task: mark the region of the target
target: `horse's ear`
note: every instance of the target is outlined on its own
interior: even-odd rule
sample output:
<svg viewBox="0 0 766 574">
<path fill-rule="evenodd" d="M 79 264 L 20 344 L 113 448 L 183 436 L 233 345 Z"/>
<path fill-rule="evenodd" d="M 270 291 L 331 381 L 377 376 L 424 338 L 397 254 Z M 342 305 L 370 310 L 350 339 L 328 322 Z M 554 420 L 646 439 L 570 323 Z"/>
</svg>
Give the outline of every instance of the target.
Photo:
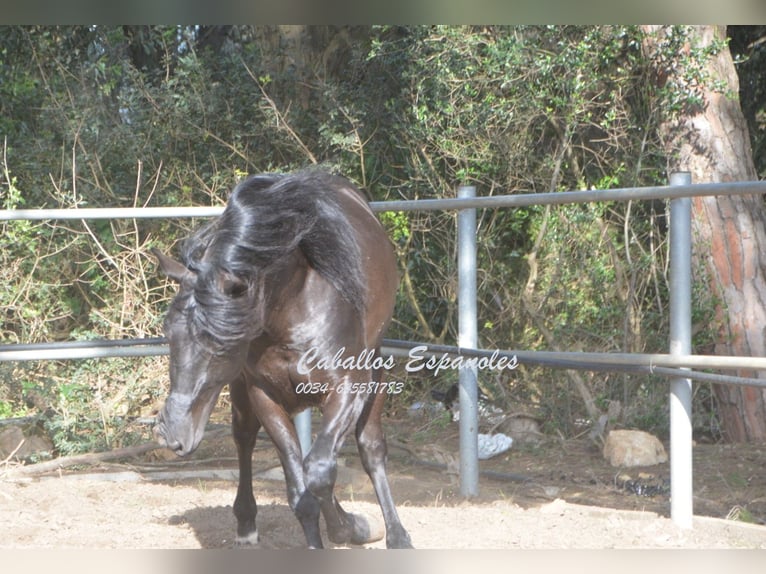
<svg viewBox="0 0 766 574">
<path fill-rule="evenodd" d="M 157 259 L 161 270 L 168 277 L 176 282 L 181 283 L 182 280 L 189 272 L 188 268 L 181 263 L 166 255 L 156 248 L 150 249 Z"/>
</svg>

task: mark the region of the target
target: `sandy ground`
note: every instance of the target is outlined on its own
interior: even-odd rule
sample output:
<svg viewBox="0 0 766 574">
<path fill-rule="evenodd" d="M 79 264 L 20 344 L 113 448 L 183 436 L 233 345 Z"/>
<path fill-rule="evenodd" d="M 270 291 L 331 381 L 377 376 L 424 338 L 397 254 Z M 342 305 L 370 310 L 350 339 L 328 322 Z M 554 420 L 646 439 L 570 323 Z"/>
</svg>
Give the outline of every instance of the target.
<svg viewBox="0 0 766 574">
<path fill-rule="evenodd" d="M 408 453 L 392 447 L 388 471 L 400 515 L 417 549 L 453 549 L 766 548 L 766 447 L 703 445 L 695 448 L 695 515 L 693 529 L 680 529 L 670 520 L 668 495 L 640 496 L 615 486 L 616 471 L 588 444 L 576 441 L 515 449 L 482 464 L 482 469 L 525 475 L 526 481 L 481 478 L 481 496 L 467 501 L 459 495 L 458 480 L 452 471 L 457 434 L 453 429 L 441 429 L 438 436 L 427 436 L 422 442 L 408 441 Z M 220 549 L 231 547 L 236 524 L 231 509 L 236 487 L 236 474 L 230 438 L 207 441 L 191 461 L 167 460 L 153 456 L 31 479 L 0 477 L 0 548 L 163 549 L 203 548 Z M 253 457 L 261 548 L 284 549 L 305 547 L 301 529 L 288 507 L 273 448 L 263 439 Z M 350 446 L 344 449 L 337 487 L 338 496 L 346 508 L 382 520 L 370 484 Z M 668 475 L 667 464 L 656 468 L 640 469 L 644 478 Z M 441 462 L 448 468 L 436 469 L 413 463 L 413 453 L 420 459 Z M 392 439 L 394 443 L 415 436 L 400 425 Z M 368 545 L 372 548 L 384 548 L 383 541 Z M 747 515 L 749 523 L 730 519 Z"/>
<path fill-rule="evenodd" d="M 143 483 L 110 483 L 94 480 L 54 479 L 27 483 L 3 483 L 1 489 L 0 528 L 3 548 L 117 548 L 138 549 L 225 548 L 231 545 L 235 524 L 231 511 L 232 485 L 221 481 L 186 481 L 176 484 Z M 509 501 L 500 500 L 484 504 L 461 503 L 453 505 L 435 503 L 429 506 L 399 503 L 400 515 L 417 548 L 465 549 L 638 548 L 766 548 L 766 527 L 696 516 L 692 530 L 680 530 L 668 519 L 649 512 L 616 510 L 572 504 L 557 499 L 538 507 L 525 509 Z M 263 494 L 260 498 L 259 524 L 261 547 L 279 549 L 300 548 L 304 546 L 300 527 L 281 497 Z M 355 501 L 346 504 L 347 509 L 379 517 L 377 506 L 369 502 Z M 376 548 L 385 546 L 380 542 L 368 546 Z"/>
</svg>

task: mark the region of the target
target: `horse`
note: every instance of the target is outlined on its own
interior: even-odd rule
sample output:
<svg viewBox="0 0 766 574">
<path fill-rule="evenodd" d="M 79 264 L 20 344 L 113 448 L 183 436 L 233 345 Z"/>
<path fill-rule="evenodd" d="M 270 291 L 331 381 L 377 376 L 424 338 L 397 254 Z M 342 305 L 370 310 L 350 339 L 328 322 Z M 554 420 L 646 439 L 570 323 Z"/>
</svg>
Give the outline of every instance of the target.
<svg viewBox="0 0 766 574">
<path fill-rule="evenodd" d="M 180 286 L 169 306 L 163 325 L 170 349 L 170 391 L 153 427 L 156 440 L 182 457 L 194 451 L 201 441 L 207 421 L 224 385 L 230 385 L 232 435 L 238 452 L 239 481 L 233 509 L 237 522 L 236 546 L 257 545 L 259 538 L 256 522 L 257 507 L 252 488 L 252 454 L 258 430 L 263 427 L 274 443 L 284 471 L 289 505 L 301 525 L 309 548 L 323 548 L 318 518 L 323 515 L 331 543 L 361 545 L 383 538 L 363 516 L 345 512 L 334 495 L 338 450 L 353 429 L 362 465 L 370 478 L 383 515 L 387 548 L 411 548 L 411 540 L 397 513 L 386 472 L 387 446 L 380 420 L 388 388 L 373 384 L 382 375 L 381 339 L 392 317 L 399 276 L 391 242 L 362 193 L 347 179 L 315 168 L 288 174 L 261 174 L 247 177 L 234 188 L 221 215 L 189 236 L 182 244 L 180 261 L 154 249 L 161 271 Z M 309 407 L 319 407 L 323 416 L 310 451 L 303 456 L 291 416 Z"/>
</svg>

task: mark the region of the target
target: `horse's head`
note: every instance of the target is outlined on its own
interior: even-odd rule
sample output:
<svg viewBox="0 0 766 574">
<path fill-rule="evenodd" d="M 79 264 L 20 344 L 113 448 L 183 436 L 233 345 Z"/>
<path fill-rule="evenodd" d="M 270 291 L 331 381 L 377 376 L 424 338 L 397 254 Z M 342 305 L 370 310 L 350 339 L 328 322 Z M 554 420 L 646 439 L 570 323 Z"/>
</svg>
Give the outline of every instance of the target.
<svg viewBox="0 0 766 574">
<path fill-rule="evenodd" d="M 205 426 L 222 388 L 239 374 L 246 356 L 249 339 L 243 336 L 236 339 L 219 340 L 207 327 L 221 329 L 227 315 L 232 314 L 238 319 L 236 302 L 247 297 L 248 288 L 241 280 L 222 272 L 213 286 L 206 286 L 199 272 L 188 268 L 183 264 L 155 250 L 162 272 L 179 284 L 179 290 L 166 315 L 164 326 L 170 349 L 170 393 L 157 419 L 154 434 L 159 442 L 181 456 L 189 454 L 196 449 L 202 438 Z M 211 289 L 218 291 L 215 297 L 206 292 Z M 227 302 L 235 302 L 233 310 L 227 306 Z"/>
</svg>

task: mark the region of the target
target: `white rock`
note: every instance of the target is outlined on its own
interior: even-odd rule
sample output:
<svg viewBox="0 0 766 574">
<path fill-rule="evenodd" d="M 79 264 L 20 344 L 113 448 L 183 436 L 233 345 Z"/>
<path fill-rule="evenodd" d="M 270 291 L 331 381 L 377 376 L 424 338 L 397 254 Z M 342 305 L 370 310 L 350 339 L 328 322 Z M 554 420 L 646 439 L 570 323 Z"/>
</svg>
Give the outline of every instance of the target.
<svg viewBox="0 0 766 574">
<path fill-rule="evenodd" d="M 668 456 L 662 444 L 657 437 L 646 432 L 635 430 L 611 430 L 608 435 L 603 451 L 604 456 L 612 466 L 619 467 L 651 466 L 668 462 Z"/>
</svg>

